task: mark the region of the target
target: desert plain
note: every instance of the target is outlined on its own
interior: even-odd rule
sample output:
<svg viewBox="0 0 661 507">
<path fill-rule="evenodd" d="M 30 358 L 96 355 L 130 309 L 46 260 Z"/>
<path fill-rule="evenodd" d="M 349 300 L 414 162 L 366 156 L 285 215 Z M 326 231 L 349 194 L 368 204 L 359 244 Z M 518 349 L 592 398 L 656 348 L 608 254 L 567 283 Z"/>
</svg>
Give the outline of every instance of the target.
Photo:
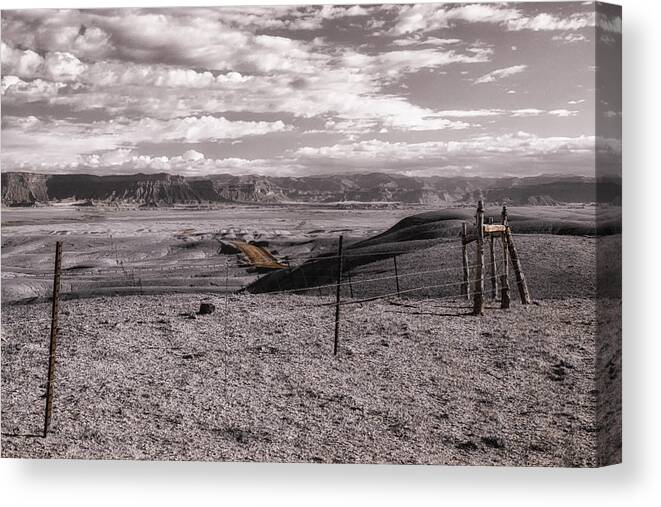
<svg viewBox="0 0 661 507">
<path fill-rule="evenodd" d="M 534 304 L 520 305 L 512 275 L 512 307 L 504 311 L 489 295 L 484 316 L 471 316 L 471 301 L 461 294 L 461 221 L 471 224 L 474 210 L 409 207 L 343 209 L 321 206 L 234 206 L 207 209 L 114 210 L 65 206 L 2 210 L 2 457 L 50 458 L 515 465 L 544 466 L 594 466 L 618 456 L 617 436 L 622 429 L 602 421 L 618 421 L 620 346 L 616 338 L 619 328 L 619 280 L 621 236 L 616 226 L 620 208 L 597 212 L 592 205 L 510 208 L 511 224 Z M 42 438 L 54 241 L 63 240 L 62 300 L 53 416 L 49 436 Z M 326 263 L 306 272 L 311 259 L 335 254 L 339 234 L 343 234 L 351 279 L 342 278 L 341 306 L 338 355 L 333 356 L 335 287 L 325 276 Z M 230 245 L 234 241 L 253 242 L 290 267 L 271 273 L 258 272 Z M 216 309 L 211 315 L 196 314 L 201 302 L 212 303 Z M 486 213 L 498 222 L 500 210 L 492 206 Z M 393 276 L 393 254 L 399 263 L 397 281 Z"/>
</svg>

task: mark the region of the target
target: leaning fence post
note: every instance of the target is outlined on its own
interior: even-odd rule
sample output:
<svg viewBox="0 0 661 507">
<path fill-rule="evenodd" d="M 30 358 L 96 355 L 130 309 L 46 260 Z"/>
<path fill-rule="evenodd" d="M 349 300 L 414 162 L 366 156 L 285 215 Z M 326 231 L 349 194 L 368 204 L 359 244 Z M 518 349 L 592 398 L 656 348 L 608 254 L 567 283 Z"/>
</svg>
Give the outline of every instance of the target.
<svg viewBox="0 0 661 507">
<path fill-rule="evenodd" d="M 463 282 L 461 286 L 461 294 L 465 296 L 470 300 L 469 287 L 469 265 L 467 245 L 467 226 L 466 222 L 462 222 L 462 251 L 463 273 Z"/>
<path fill-rule="evenodd" d="M 43 434 L 44 439 L 46 437 L 49 429 L 52 410 L 52 403 L 54 384 L 57 335 L 59 328 L 59 310 L 60 288 L 61 261 L 62 253 L 62 242 L 57 240 L 56 244 L 54 274 L 52 296 L 51 326 L 49 352 L 49 361 L 46 398 L 46 407 Z"/>
<path fill-rule="evenodd" d="M 397 259 L 397 255 L 394 255 L 393 257 L 396 286 L 397 295 L 399 298 L 400 294 L 400 287 L 398 274 Z"/>
<path fill-rule="evenodd" d="M 491 290 L 490 295 L 491 299 L 496 299 L 497 295 L 497 280 L 496 263 L 495 252 L 494 237 L 493 232 L 489 233 L 490 256 L 489 260 L 490 264 L 491 279 Z M 489 225 L 493 224 L 493 219 L 491 216 L 489 219 Z"/>
<path fill-rule="evenodd" d="M 334 343 L 333 354 L 337 355 L 338 350 L 339 338 L 340 305 L 341 291 L 342 264 L 342 251 L 343 237 L 341 234 L 339 238 L 337 259 L 338 257 L 337 268 L 337 275 L 336 298 L 335 321 Z"/>
<path fill-rule="evenodd" d="M 483 245 L 484 239 L 484 212 L 483 201 L 479 199 L 476 217 L 476 271 L 473 300 L 473 315 L 482 315 L 484 312 L 484 253 Z"/>
<path fill-rule="evenodd" d="M 501 233 L 501 239 L 503 251 L 502 254 L 503 256 L 501 280 L 501 309 L 508 309 L 510 306 L 510 297 L 509 274 L 508 246 L 506 233 Z M 507 207 L 503 204 L 501 215 L 501 222 L 507 229 L 508 225 L 508 218 Z"/>
<path fill-rule="evenodd" d="M 531 304 L 531 299 L 524 274 L 523 273 L 517 251 L 512 238 L 511 230 L 508 226 L 505 233 L 507 239 L 508 249 L 517 281 L 517 285 L 521 301 L 523 305 Z"/>
</svg>

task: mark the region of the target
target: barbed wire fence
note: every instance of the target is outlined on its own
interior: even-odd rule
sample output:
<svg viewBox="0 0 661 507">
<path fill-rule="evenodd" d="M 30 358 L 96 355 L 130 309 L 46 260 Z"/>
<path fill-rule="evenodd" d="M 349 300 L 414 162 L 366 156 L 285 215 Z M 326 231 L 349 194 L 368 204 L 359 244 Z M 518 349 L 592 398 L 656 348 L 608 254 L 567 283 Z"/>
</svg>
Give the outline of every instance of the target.
<svg viewBox="0 0 661 507">
<path fill-rule="evenodd" d="M 259 293 L 271 296 L 285 295 L 308 296 L 304 301 L 295 301 L 295 308 L 308 307 L 333 308 L 333 316 L 327 323 L 319 322 L 318 328 L 333 333 L 333 355 L 338 355 L 343 308 L 361 313 L 363 304 L 380 300 L 392 302 L 396 299 L 415 299 L 421 304 L 426 301 L 459 301 L 473 306 L 464 314 L 479 316 L 485 314 L 485 301 L 499 302 L 502 309 L 510 308 L 510 263 L 513 270 L 520 300 L 523 305 L 531 304 L 531 299 L 507 217 L 507 208 L 503 206 L 500 224 L 493 224 L 493 216 L 485 223 L 483 202 L 479 200 L 473 227 L 463 221 L 459 238 L 440 238 L 426 245 L 441 247 L 444 258 L 438 267 L 420 269 L 420 250 L 408 248 L 384 249 L 380 247 L 355 245 L 345 249 L 342 235 L 338 239 L 337 252 L 326 252 L 313 256 L 285 256 L 280 262 L 285 267 L 255 280 L 268 286 Z M 31 278 L 53 282 L 51 317 L 22 319 L 18 322 L 2 322 L 18 332 L 27 325 L 39 325 L 42 330 L 50 329 L 49 362 L 43 437 L 47 436 L 52 406 L 57 337 L 60 327 L 61 283 L 69 283 L 70 295 L 75 295 L 74 282 L 82 287 L 91 284 L 98 288 L 104 284 L 111 288 L 116 284 L 134 286 L 141 295 L 171 274 L 183 276 L 189 270 L 204 270 L 205 277 L 216 280 L 215 287 L 223 296 L 224 315 L 223 332 L 227 334 L 230 293 L 233 299 L 251 287 L 229 285 L 231 271 L 245 273 L 245 265 L 231 265 L 229 256 L 221 263 L 206 263 L 183 262 L 173 266 L 129 265 L 123 261 L 114 240 L 110 236 L 110 253 L 116 264 L 99 268 L 62 270 L 62 241 L 56 241 L 56 259 L 54 272 L 31 273 Z M 97 311 L 95 317 L 135 317 L 135 311 Z M 212 285 L 197 285 L 202 292 L 210 292 Z M 189 303 L 180 303 L 181 307 L 191 308 Z M 423 266 L 436 262 L 430 258 Z M 291 286 L 283 288 L 283 281 Z M 180 292 L 190 292 L 183 287 Z"/>
</svg>

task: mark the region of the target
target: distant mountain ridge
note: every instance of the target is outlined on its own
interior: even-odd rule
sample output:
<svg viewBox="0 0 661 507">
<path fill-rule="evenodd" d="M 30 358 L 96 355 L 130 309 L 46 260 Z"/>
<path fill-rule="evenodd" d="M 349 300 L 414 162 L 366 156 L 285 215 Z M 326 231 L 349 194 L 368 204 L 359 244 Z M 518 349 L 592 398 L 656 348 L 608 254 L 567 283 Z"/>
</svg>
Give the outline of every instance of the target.
<svg viewBox="0 0 661 507">
<path fill-rule="evenodd" d="M 444 205 L 472 203 L 481 198 L 488 203 L 508 203 L 520 205 L 550 205 L 571 202 L 585 203 L 598 202 L 621 204 L 621 179 L 600 179 L 572 176 L 552 176 L 488 178 L 484 177 L 415 177 L 396 174 L 377 173 L 321 176 L 289 177 L 220 174 L 203 177 L 187 177 L 163 173 L 101 176 L 82 174 L 54 174 L 50 175 L 22 172 L 4 172 L 2 176 L 2 204 L 6 206 L 32 206 L 67 200 L 86 201 L 90 204 L 126 204 L 146 207 L 230 202 L 245 203 L 309 202 L 318 203 L 353 202 L 398 202 L 410 204 L 433 204 Z"/>
</svg>

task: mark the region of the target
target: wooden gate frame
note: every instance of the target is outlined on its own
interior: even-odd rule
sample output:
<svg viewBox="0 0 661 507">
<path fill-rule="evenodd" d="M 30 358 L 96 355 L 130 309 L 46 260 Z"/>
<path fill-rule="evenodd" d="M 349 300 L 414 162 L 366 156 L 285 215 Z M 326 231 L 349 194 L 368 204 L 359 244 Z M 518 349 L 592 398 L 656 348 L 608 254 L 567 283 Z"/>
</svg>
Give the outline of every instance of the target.
<svg viewBox="0 0 661 507">
<path fill-rule="evenodd" d="M 462 292 L 470 301 L 470 269 L 468 263 L 468 245 L 476 241 L 476 259 L 475 266 L 476 270 L 472 294 L 474 315 L 483 315 L 485 286 L 484 243 L 486 237 L 490 238 L 490 259 L 492 278 L 491 296 L 495 299 L 497 292 L 497 285 L 494 246 L 494 240 L 500 237 L 502 245 L 504 273 L 500 274 L 501 294 L 501 309 L 509 308 L 510 304 L 508 269 L 508 259 L 511 260 L 512 266 L 515 273 L 519 296 L 522 304 L 528 305 L 532 302 L 525 276 L 523 272 L 511 229 L 508 223 L 507 207 L 503 205 L 501 215 L 501 224 L 493 224 L 491 219 L 488 224 L 484 224 L 484 205 L 481 199 L 477 207 L 475 229 L 469 235 L 466 224 L 462 224 L 462 253 L 463 275 Z"/>
</svg>

